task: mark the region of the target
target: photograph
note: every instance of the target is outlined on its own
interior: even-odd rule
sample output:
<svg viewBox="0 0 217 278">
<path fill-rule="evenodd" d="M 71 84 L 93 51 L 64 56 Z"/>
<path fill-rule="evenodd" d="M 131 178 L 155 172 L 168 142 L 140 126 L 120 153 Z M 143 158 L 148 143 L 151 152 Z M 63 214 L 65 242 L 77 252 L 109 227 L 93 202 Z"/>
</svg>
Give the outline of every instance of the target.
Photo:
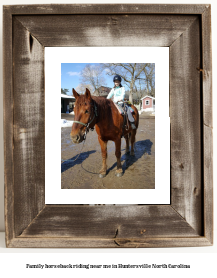
<svg viewBox="0 0 217 278">
<path fill-rule="evenodd" d="M 61 189 L 155 189 L 155 63 L 61 63 Z"/>
<path fill-rule="evenodd" d="M 214 224 L 213 211 L 213 136 L 211 22 L 211 6 L 207 4 L 197 5 L 158 5 L 146 4 L 84 5 L 48 4 L 50 5 L 4 6 L 3 13 L 4 123 L 5 195 L 5 246 L 9 248 L 77 248 L 95 248 L 120 249 L 147 248 L 149 253 L 157 249 L 174 247 L 183 251 L 185 247 L 210 248 L 212 253 Z M 162 256 L 158 262 L 156 255 L 151 262 L 140 256 L 140 261 L 122 261 L 119 256 L 118 265 L 138 264 L 165 265 Z M 189 265 L 185 257 L 179 261 L 173 256 L 168 265 Z M 76 259 L 66 262 L 72 265 L 93 264 L 89 261 Z M 58 265 L 64 261 L 47 261 L 47 265 Z M 44 263 L 27 260 L 24 266 Z M 106 266 L 117 263 L 107 260 Z"/>
</svg>

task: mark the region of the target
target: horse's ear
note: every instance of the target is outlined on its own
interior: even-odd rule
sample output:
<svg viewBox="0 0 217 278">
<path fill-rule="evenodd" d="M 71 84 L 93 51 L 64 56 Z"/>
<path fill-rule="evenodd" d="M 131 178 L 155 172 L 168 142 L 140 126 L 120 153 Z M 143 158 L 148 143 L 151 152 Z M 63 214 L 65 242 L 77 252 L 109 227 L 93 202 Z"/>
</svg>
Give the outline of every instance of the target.
<svg viewBox="0 0 217 278">
<path fill-rule="evenodd" d="M 72 89 L 73 95 L 75 98 L 76 100 L 80 95 L 73 89 L 75 88 Z"/>
<path fill-rule="evenodd" d="M 88 88 L 86 88 L 85 97 L 86 98 L 90 99 L 91 98 L 91 94 Z"/>
</svg>

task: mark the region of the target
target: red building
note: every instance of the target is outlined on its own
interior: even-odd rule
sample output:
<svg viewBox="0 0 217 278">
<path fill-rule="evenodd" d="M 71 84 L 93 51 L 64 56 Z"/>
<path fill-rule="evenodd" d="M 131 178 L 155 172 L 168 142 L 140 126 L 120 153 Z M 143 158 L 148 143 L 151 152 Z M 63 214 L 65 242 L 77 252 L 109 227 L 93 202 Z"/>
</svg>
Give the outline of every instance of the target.
<svg viewBox="0 0 217 278">
<path fill-rule="evenodd" d="M 153 111 L 155 110 L 155 98 L 150 96 L 145 96 L 141 99 L 142 101 L 142 106 L 141 108 L 142 110 Z"/>
</svg>

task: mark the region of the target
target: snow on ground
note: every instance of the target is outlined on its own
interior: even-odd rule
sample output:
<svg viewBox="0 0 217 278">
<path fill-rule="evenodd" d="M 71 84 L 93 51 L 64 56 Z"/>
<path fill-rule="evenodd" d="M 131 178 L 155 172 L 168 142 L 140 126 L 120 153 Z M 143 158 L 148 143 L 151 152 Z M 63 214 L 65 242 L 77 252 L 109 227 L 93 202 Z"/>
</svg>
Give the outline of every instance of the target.
<svg viewBox="0 0 217 278">
<path fill-rule="evenodd" d="M 151 114 L 151 111 L 140 110 L 139 112 L 138 110 L 139 115 L 143 114 L 148 116 L 153 115 L 151 116 L 155 116 L 155 112 L 154 110 Z"/>
<path fill-rule="evenodd" d="M 73 123 L 73 121 L 69 121 L 65 119 L 61 119 L 61 127 L 71 127 Z"/>
</svg>

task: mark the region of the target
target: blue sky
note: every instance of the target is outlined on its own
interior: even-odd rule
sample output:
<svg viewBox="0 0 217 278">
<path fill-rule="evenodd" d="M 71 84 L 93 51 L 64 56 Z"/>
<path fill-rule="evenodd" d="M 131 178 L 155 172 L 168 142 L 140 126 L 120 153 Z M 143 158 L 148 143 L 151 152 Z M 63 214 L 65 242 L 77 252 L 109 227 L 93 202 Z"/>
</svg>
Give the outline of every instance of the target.
<svg viewBox="0 0 217 278">
<path fill-rule="evenodd" d="M 62 63 L 61 66 L 61 88 L 66 89 L 64 88 L 69 89 L 68 95 L 72 93 L 72 88 L 76 88 L 80 83 L 80 77 L 79 75 L 82 70 L 87 64 L 85 63 Z M 113 81 L 113 77 L 110 77 L 106 75 L 104 75 L 106 82 L 106 84 L 101 84 L 112 88 L 114 86 Z M 97 65 L 96 63 L 94 64 L 94 63 L 90 65 Z"/>
<path fill-rule="evenodd" d="M 62 63 L 61 66 L 61 88 L 70 90 L 67 94 L 72 95 L 72 88 L 76 88 L 81 82 L 81 71 L 86 67 L 84 66 L 89 65 L 86 63 Z M 106 75 L 106 70 L 105 70 L 103 75 L 105 82 L 105 83 L 100 85 L 105 86 L 112 88 L 114 85 L 113 80 L 113 76 Z M 146 81 L 139 81 L 141 82 L 140 84 L 138 79 L 136 86 L 137 84 L 141 89 L 140 85 L 143 88 L 147 88 L 147 84 Z M 127 91 L 129 89 L 128 85 L 123 82 L 122 81 L 122 85 L 126 87 L 125 88 Z M 89 64 L 90 65 L 98 65 L 100 64 L 94 63 Z M 144 73 L 141 77 L 145 78 Z"/>
</svg>

